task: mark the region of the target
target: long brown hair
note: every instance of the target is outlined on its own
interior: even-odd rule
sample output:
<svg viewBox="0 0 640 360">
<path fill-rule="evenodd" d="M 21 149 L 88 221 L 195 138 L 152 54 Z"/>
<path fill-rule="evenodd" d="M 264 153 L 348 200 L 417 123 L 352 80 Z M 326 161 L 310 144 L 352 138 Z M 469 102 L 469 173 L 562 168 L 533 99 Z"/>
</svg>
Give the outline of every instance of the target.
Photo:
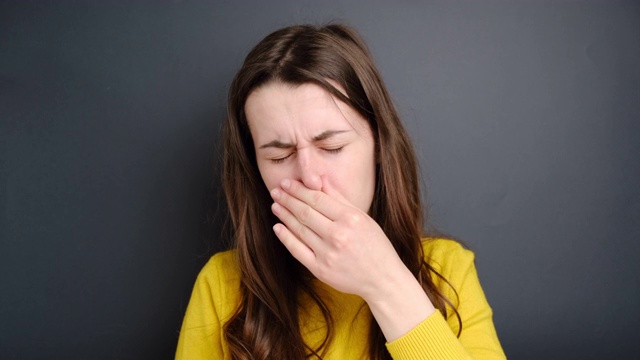
<svg viewBox="0 0 640 360">
<path fill-rule="evenodd" d="M 242 301 L 233 317 L 226 324 L 224 329 L 232 359 L 304 359 L 310 356 L 322 357 L 332 340 L 332 318 L 327 306 L 311 285 L 308 272 L 288 252 L 273 233 L 272 228 L 277 220 L 270 211 L 271 197 L 261 179 L 256 161 L 254 148 L 244 111 L 245 102 L 251 91 L 273 80 L 296 85 L 311 82 L 324 87 L 327 91 L 356 110 L 369 122 L 376 141 L 377 168 L 375 193 L 369 214 L 383 229 L 403 262 L 419 281 L 436 308 L 447 316 L 446 304 L 455 309 L 434 284 L 431 276 L 439 276 L 424 259 L 421 243 L 423 232 L 423 215 L 416 159 L 408 136 L 401 123 L 386 89 L 365 45 L 354 31 L 343 25 L 314 26 L 305 25 L 288 27 L 271 33 L 252 49 L 233 81 L 229 92 L 227 120 L 224 129 L 224 188 L 230 210 L 241 274 Z M 327 328 L 324 340 L 316 349 L 305 343 L 300 333 L 298 319 L 298 298 L 303 293 L 318 305 L 325 318 Z M 369 336 L 369 355 L 371 359 L 390 359 L 383 335 L 375 319 L 371 318 Z M 346 96 L 328 81 L 338 83 L 346 91 Z"/>
</svg>

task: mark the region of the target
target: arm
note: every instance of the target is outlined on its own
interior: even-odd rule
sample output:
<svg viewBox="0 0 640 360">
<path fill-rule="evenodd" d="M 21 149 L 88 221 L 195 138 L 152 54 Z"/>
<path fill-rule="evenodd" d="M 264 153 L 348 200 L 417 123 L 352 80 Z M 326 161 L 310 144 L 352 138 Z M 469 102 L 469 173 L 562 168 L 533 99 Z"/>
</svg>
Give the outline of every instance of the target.
<svg viewBox="0 0 640 360">
<path fill-rule="evenodd" d="M 458 331 L 457 318 L 452 314 L 446 321 L 438 311 L 403 337 L 386 345 L 388 349 L 394 358 L 411 359 L 506 359 L 498 340 L 492 318 L 492 311 L 481 288 L 474 263 L 474 256 L 472 252 L 464 249 L 458 243 L 448 240 L 432 240 L 424 244 L 425 252 L 431 263 L 437 267 L 437 271 L 447 279 L 454 287 L 458 294 L 458 298 L 446 283 L 436 280 L 436 284 L 456 306 L 462 319 L 463 328 L 459 339 L 455 335 Z M 429 345 L 436 343 L 440 346 Z"/>
<path fill-rule="evenodd" d="M 286 181 L 271 193 L 274 200 L 273 211 L 283 223 L 274 227 L 277 236 L 292 254 L 320 280 L 339 291 L 358 295 L 366 301 L 392 349 L 403 348 L 407 351 L 395 351 L 394 359 L 428 359 L 423 352 L 409 349 L 405 346 L 393 346 L 396 341 L 400 344 L 410 345 L 412 338 L 416 345 L 433 349 L 444 347 L 449 351 L 436 353 L 434 358 L 457 359 L 469 359 L 464 344 L 458 339 L 439 313 L 435 312 L 434 307 L 417 281 L 400 260 L 389 240 L 377 224 L 366 214 L 350 205 L 341 195 L 333 190 L 330 185 L 323 181 L 322 191 L 314 191 L 295 181 Z"/>
</svg>

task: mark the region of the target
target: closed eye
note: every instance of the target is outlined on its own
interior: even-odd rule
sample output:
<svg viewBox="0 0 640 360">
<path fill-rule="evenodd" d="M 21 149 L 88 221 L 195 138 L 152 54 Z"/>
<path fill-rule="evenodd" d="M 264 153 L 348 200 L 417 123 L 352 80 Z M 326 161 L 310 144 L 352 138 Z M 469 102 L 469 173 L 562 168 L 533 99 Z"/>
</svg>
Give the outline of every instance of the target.
<svg viewBox="0 0 640 360">
<path fill-rule="evenodd" d="M 279 158 L 269 159 L 271 163 L 278 164 L 283 162 L 294 154 L 294 152 L 290 153 L 285 156 Z M 332 154 L 336 154 L 340 152 L 344 149 L 344 145 L 336 148 L 322 148 L 322 150 L 328 153 Z"/>
<path fill-rule="evenodd" d="M 340 146 L 342 147 L 334 148 L 330 148 L 332 149 L 326 148 L 323 149 L 323 150 L 329 153 L 338 153 L 343 150 L 344 146 Z"/>
<path fill-rule="evenodd" d="M 294 153 L 289 153 L 289 154 L 285 156 L 280 158 L 270 159 L 271 162 L 275 164 L 281 163 L 292 155 Z"/>
</svg>

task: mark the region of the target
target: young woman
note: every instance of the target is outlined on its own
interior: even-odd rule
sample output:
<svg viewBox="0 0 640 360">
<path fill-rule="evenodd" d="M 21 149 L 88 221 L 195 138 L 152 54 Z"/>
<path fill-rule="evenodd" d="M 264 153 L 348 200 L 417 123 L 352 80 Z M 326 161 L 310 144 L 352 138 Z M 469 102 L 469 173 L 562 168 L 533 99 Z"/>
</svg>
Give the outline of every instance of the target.
<svg viewBox="0 0 640 360">
<path fill-rule="evenodd" d="M 473 261 L 473 254 L 454 241 L 424 237 L 417 164 L 410 142 L 364 43 L 353 30 L 337 24 L 324 27 L 296 26 L 281 29 L 267 36 L 250 52 L 231 85 L 224 134 L 224 186 L 234 230 L 236 249 L 214 255 L 197 278 L 180 334 L 176 359 L 470 359 L 504 359 L 492 321 L 492 313 L 480 286 Z"/>
</svg>

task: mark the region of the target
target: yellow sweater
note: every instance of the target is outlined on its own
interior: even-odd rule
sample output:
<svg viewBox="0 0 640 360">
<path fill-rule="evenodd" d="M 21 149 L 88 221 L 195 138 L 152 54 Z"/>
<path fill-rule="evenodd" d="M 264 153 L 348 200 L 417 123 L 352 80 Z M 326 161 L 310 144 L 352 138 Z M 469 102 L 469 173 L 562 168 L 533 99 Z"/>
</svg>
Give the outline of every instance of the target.
<svg viewBox="0 0 640 360">
<path fill-rule="evenodd" d="M 453 241 L 441 239 L 424 239 L 423 246 L 427 261 L 454 286 L 459 296 L 459 300 L 448 285 L 435 276 L 434 282 L 457 307 L 462 319 L 463 328 L 460 337 L 456 337 L 458 326 L 457 317 L 451 316 L 447 320 L 437 311 L 402 337 L 385 345 L 394 359 L 505 359 L 492 322 L 492 311 L 481 288 L 474 264 L 474 254 Z M 223 332 L 223 326 L 233 314 L 239 302 L 239 285 L 240 277 L 235 252 L 231 250 L 214 255 L 202 270 L 197 279 L 184 319 L 177 348 L 176 359 L 194 360 L 201 359 L 230 359 Z M 366 359 L 369 311 L 360 311 L 364 301 L 357 296 L 341 293 L 318 281 L 318 287 L 329 308 L 335 322 L 335 336 L 325 359 Z M 301 311 L 301 332 L 307 344 L 313 347 L 321 341 L 324 336 L 323 319 L 318 309 L 311 308 L 308 312 Z"/>
</svg>

